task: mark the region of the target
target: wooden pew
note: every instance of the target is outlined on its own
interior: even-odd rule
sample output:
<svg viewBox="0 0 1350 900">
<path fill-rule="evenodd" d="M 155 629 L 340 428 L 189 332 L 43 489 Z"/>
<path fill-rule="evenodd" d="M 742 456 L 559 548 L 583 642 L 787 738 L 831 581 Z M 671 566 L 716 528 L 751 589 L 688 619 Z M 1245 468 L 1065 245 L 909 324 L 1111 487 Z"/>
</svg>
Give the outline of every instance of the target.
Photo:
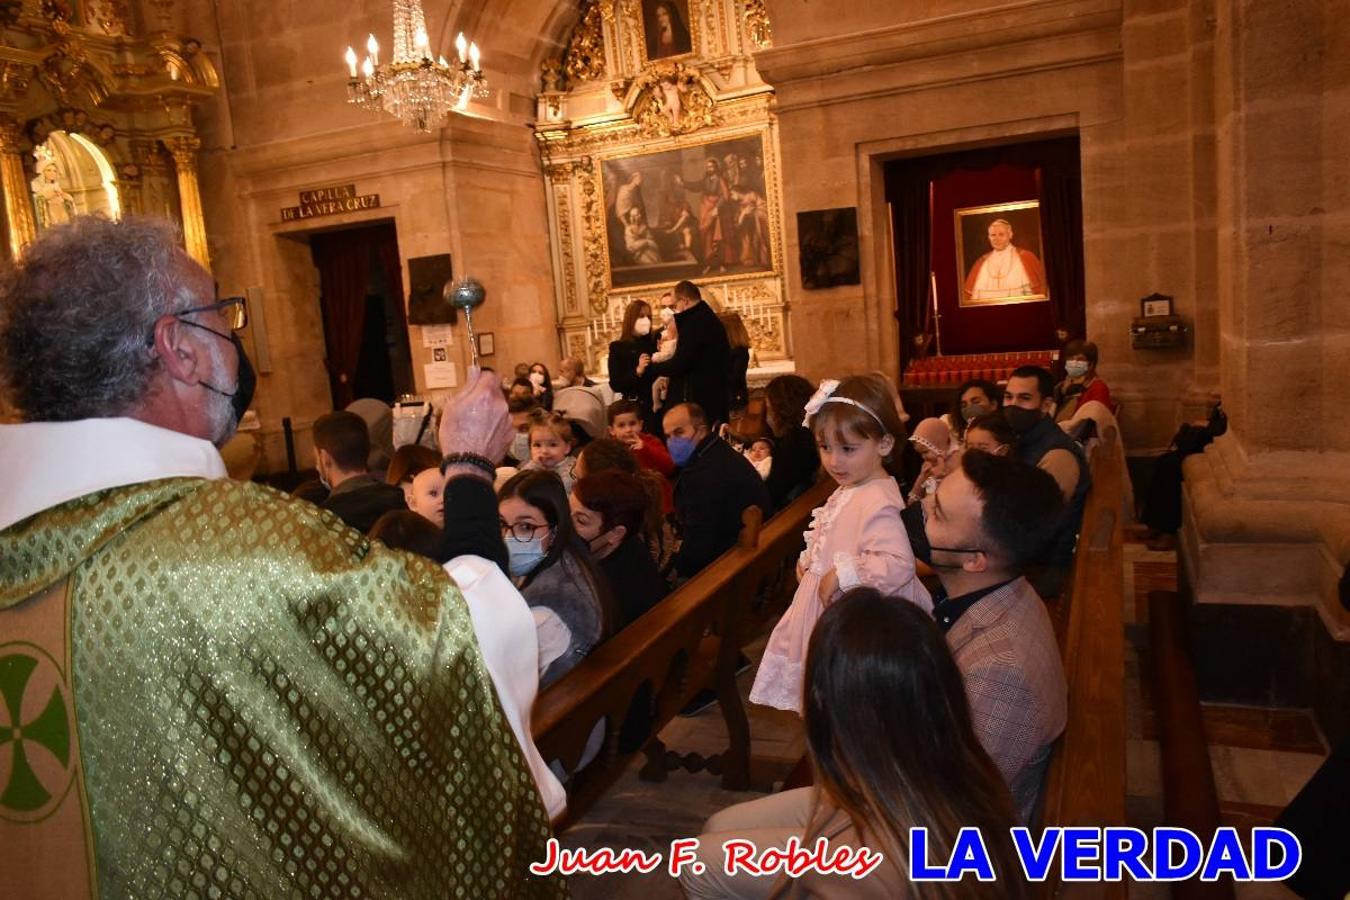
<svg viewBox="0 0 1350 900">
<path fill-rule="evenodd" d="M 1124 581 L 1122 503 L 1126 475 L 1114 450 L 1119 433 L 1112 427 L 1104 434 L 1091 462 L 1093 486 L 1086 500 L 1070 586 L 1062 601 L 1061 647 L 1068 686 L 1068 722 L 1052 756 L 1043 793 L 1040 825 L 1114 827 L 1125 824 L 1125 697 L 1123 597 Z M 1036 897 L 1084 897 L 1122 899 L 1127 895 L 1125 883 L 1057 883 L 1055 865 L 1048 880 L 1035 886 Z"/>
<path fill-rule="evenodd" d="M 581 815 L 622 771 L 628 758 L 618 751 L 618 732 L 635 695 L 644 684 L 650 688 L 656 707 L 643 777 L 661 781 L 674 766 L 720 774 L 723 788 L 743 791 L 753 786 L 748 719 L 736 687 L 735 668 L 740 647 L 761 623 L 781 612 L 795 589 L 795 565 L 813 509 L 825 501 L 835 486 L 828 478 L 762 525 L 757 507 L 745 511 L 740 543 L 615 636 L 597 647 L 577 666 L 539 694 L 533 713 L 532 732 L 544 760 L 558 760 L 568 772 L 575 769 L 597 721 L 604 720 L 604 741 L 598 757 L 573 776 L 569 789 L 569 809 L 558 830 Z M 673 753 L 655 736 L 701 688 L 715 686 L 729 734 L 729 749 L 711 758 Z"/>
</svg>

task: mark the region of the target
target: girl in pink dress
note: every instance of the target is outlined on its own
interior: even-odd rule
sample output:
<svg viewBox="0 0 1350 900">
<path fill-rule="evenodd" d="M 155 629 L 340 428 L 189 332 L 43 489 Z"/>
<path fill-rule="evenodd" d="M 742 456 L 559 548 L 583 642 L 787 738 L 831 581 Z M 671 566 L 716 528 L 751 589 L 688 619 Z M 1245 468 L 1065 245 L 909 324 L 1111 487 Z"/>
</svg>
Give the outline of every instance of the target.
<svg viewBox="0 0 1350 900">
<path fill-rule="evenodd" d="M 791 604 L 770 637 L 750 695 L 750 702 L 800 712 L 803 671 L 809 642 L 816 620 L 831 602 L 849 588 L 866 584 L 889 596 L 901 597 L 931 612 L 931 597 L 916 577 L 913 553 L 900 514 L 905 502 L 888 466 L 898 464 L 903 428 L 889 393 L 880 380 L 867 376 L 853 376 L 840 381 L 826 380 L 806 406 L 807 420 L 818 442 L 822 466 L 840 485 L 823 506 L 816 508 L 797 567 L 799 584 Z"/>
</svg>

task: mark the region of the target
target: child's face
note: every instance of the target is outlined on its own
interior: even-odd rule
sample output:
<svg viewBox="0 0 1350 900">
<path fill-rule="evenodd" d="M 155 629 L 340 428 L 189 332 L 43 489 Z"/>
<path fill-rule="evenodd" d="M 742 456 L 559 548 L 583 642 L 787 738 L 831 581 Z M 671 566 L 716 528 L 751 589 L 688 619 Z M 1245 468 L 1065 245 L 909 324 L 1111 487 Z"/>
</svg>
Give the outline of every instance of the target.
<svg viewBox="0 0 1350 900">
<path fill-rule="evenodd" d="M 831 428 L 816 434 L 821 464 L 835 481 L 842 486 L 855 485 L 883 473 L 885 458 L 894 448 L 894 440 L 889 434 L 879 440 L 862 435 Z"/>
<path fill-rule="evenodd" d="M 571 452 L 571 446 L 550 429 L 544 428 L 536 428 L 531 431 L 531 458 L 537 464 L 550 468 L 556 467 Z"/>
<path fill-rule="evenodd" d="M 442 495 L 444 479 L 437 467 L 421 471 L 413 480 L 409 505 L 412 510 L 440 527 L 444 525 L 444 501 Z"/>
<path fill-rule="evenodd" d="M 623 413 L 615 417 L 609 428 L 609 432 L 612 437 L 625 443 L 632 444 L 642 432 L 642 424 L 638 415 L 634 413 Z"/>
<path fill-rule="evenodd" d="M 757 441 L 752 444 L 748 455 L 751 460 L 755 462 L 760 462 L 771 457 L 771 448 L 767 441 Z"/>
</svg>

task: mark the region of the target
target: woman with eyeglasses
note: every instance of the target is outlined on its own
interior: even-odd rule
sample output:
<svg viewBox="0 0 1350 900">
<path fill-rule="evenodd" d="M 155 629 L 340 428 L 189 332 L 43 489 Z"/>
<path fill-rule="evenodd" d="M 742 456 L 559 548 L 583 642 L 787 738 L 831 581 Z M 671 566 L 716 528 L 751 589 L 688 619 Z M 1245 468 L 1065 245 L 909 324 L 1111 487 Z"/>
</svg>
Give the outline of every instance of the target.
<svg viewBox="0 0 1350 900">
<path fill-rule="evenodd" d="M 585 541 L 574 530 L 568 497 L 557 475 L 547 470 L 520 471 L 503 485 L 498 493 L 500 525 L 507 548 L 510 574 L 534 614 L 539 642 L 540 687 L 546 687 L 573 667 L 612 632 L 614 618 L 607 589 L 592 560 Z"/>
</svg>

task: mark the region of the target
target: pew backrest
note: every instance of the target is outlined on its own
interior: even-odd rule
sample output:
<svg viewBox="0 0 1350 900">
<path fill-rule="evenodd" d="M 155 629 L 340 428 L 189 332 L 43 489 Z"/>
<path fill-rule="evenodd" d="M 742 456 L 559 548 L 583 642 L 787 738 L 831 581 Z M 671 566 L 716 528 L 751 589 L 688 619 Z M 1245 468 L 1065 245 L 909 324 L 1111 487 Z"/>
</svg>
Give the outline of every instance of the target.
<svg viewBox="0 0 1350 900">
<path fill-rule="evenodd" d="M 1125 826 L 1125 727 L 1123 502 L 1127 476 L 1118 449 L 1119 429 L 1111 425 L 1100 434 L 1100 443 L 1091 458 L 1093 484 L 1085 503 L 1070 585 L 1062 601 L 1061 614 L 1066 616 L 1060 641 L 1068 690 L 1067 724 L 1052 756 L 1043 793 L 1040 820 L 1042 826 Z M 1125 898 L 1124 883 L 1059 885 L 1053 876 L 1037 886 L 1037 897 L 1074 896 Z"/>
<path fill-rule="evenodd" d="M 757 507 L 745 510 L 739 543 L 616 635 L 600 645 L 558 681 L 541 692 L 534 706 L 531 731 L 544 760 L 557 760 L 568 773 L 577 767 L 597 722 L 605 722 L 601 753 L 583 771 L 589 788 L 582 795 L 575 791 L 584 779 L 575 779 L 569 794 L 568 821 L 575 819 L 618 772 L 624 761 L 617 750 L 619 729 L 635 697 L 645 684 L 656 702 L 652 733 L 659 731 L 697 690 L 707 685 L 718 660 L 732 666 L 751 609 L 764 606 L 763 597 L 783 593 L 782 572 L 792 573 L 812 511 L 828 497 L 833 482 L 817 485 L 765 523 Z M 738 700 L 722 713 L 743 722 L 744 714 Z M 742 747 L 732 747 L 748 761 L 748 734 Z M 723 648 L 723 635 L 732 637 Z"/>
</svg>

